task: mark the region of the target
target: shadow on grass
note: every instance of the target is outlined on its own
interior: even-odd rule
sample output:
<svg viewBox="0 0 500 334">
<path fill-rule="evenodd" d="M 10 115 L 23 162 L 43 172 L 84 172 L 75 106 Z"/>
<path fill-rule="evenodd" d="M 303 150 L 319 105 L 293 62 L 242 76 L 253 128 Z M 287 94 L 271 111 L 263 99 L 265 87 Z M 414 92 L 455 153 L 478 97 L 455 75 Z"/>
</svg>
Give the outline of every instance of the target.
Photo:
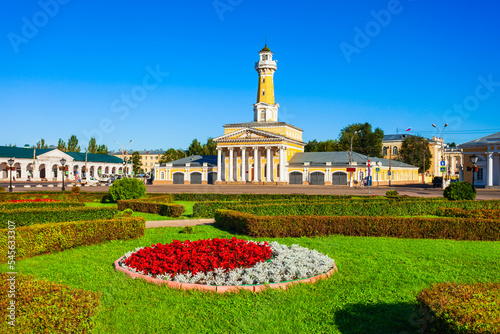
<svg viewBox="0 0 500 334">
<path fill-rule="evenodd" d="M 395 303 L 393 304 L 354 304 L 346 305 L 346 307 L 335 314 L 335 320 L 337 327 L 341 333 L 346 334 L 362 333 L 385 334 L 393 333 L 400 334 L 423 333 L 424 329 L 428 328 L 428 323 L 433 319 L 419 319 L 418 305 L 409 303 Z"/>
</svg>

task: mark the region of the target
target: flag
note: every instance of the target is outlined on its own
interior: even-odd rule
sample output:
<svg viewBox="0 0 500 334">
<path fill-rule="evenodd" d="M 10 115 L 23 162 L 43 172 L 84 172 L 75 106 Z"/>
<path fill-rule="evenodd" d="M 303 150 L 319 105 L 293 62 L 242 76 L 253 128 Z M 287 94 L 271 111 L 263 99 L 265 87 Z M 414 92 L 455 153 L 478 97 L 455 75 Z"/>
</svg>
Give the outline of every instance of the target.
<svg viewBox="0 0 500 334">
<path fill-rule="evenodd" d="M 406 132 L 411 131 L 411 127 L 410 127 L 406 129 Z"/>
</svg>

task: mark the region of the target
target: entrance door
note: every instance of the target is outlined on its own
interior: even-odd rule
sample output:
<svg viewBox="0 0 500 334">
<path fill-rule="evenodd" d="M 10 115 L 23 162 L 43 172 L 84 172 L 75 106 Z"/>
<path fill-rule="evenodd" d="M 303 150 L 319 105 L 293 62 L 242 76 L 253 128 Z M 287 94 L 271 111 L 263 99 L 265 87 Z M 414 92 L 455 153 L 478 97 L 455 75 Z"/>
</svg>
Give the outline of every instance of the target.
<svg viewBox="0 0 500 334">
<path fill-rule="evenodd" d="M 193 184 L 202 184 L 202 174 L 197 172 L 193 173 L 191 173 L 190 178 L 190 183 Z"/>
<path fill-rule="evenodd" d="M 207 183 L 210 184 L 215 184 L 215 182 L 217 179 L 217 172 L 210 172 L 212 173 L 208 173 L 208 179 Z"/>
<path fill-rule="evenodd" d="M 324 185 L 324 174 L 320 172 L 314 172 L 310 174 L 310 185 Z"/>
<path fill-rule="evenodd" d="M 334 172 L 332 175 L 332 185 L 347 185 L 347 174 L 342 172 Z"/>
<path fill-rule="evenodd" d="M 303 183 L 302 178 L 303 178 L 302 173 L 298 172 L 291 172 L 289 175 L 289 184 L 301 184 Z"/>
<path fill-rule="evenodd" d="M 184 184 L 184 174 L 182 173 L 174 173 L 173 176 L 173 184 Z"/>
</svg>

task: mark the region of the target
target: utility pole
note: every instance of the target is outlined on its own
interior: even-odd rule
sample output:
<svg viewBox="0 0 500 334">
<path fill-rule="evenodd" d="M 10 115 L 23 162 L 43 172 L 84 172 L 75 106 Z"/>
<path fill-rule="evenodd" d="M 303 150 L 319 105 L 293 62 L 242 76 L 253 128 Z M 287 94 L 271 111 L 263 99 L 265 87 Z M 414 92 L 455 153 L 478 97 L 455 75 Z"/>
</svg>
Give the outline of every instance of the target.
<svg viewBox="0 0 500 334">
<path fill-rule="evenodd" d="M 444 165 L 444 160 L 445 162 L 444 155 L 444 143 L 443 134 L 444 130 L 448 125 L 448 123 L 446 123 L 441 131 L 439 131 L 439 130 L 435 124 L 432 124 L 433 127 L 440 133 L 441 143 L 441 157 L 442 165 Z M 442 175 L 442 189 L 445 189 L 445 174 L 443 170 Z M 442 167 L 441 165 L 440 168 Z"/>
<path fill-rule="evenodd" d="M 349 167 L 352 168 L 352 161 L 353 147 L 352 149 L 353 143 L 353 139 L 355 135 L 361 131 L 362 130 L 356 130 L 351 137 L 350 146 L 350 158 Z M 353 187 L 353 173 L 351 170 L 350 175 L 350 187 Z"/>
<path fill-rule="evenodd" d="M 123 161 L 125 162 L 124 167 L 124 177 L 126 174 L 125 175 L 126 168 L 126 162 L 127 158 L 128 148 L 129 147 L 131 143 L 135 142 L 134 140 L 130 140 L 127 146 L 125 151 L 123 150 L 123 146 L 115 140 L 114 142 L 121 146 L 122 151 L 122 155 L 124 155 Z"/>
</svg>

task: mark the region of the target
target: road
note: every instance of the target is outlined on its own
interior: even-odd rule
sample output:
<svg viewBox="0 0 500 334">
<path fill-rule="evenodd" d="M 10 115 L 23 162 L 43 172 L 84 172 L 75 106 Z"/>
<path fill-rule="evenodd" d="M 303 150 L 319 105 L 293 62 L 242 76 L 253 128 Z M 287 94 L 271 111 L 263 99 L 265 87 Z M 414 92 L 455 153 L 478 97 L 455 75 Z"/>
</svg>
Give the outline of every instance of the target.
<svg viewBox="0 0 500 334">
<path fill-rule="evenodd" d="M 273 186 L 253 185 L 147 185 L 147 193 L 220 193 L 229 194 L 250 193 L 273 194 L 310 194 L 327 195 L 331 194 L 340 195 L 368 195 L 369 191 L 368 188 L 352 188 L 340 186 L 327 186 L 293 185 Z M 440 197 L 443 193 L 442 189 L 438 188 L 434 188 L 430 185 L 414 184 L 410 185 L 398 185 L 390 187 L 385 186 L 377 187 L 370 187 L 370 195 L 385 195 L 387 190 L 397 190 L 400 195 L 427 197 Z M 53 182 L 15 182 L 13 191 L 17 192 L 22 191 L 61 191 L 61 183 Z M 500 199 L 500 188 L 493 189 L 477 189 L 478 194 L 477 199 L 485 200 L 490 199 Z M 82 187 L 82 191 L 108 191 L 108 185 L 102 186 L 86 186 Z M 8 188 L 9 183 L 0 183 L 0 186 Z M 40 184 L 43 187 L 35 187 Z M 71 188 L 67 186 L 67 191 Z"/>
</svg>

